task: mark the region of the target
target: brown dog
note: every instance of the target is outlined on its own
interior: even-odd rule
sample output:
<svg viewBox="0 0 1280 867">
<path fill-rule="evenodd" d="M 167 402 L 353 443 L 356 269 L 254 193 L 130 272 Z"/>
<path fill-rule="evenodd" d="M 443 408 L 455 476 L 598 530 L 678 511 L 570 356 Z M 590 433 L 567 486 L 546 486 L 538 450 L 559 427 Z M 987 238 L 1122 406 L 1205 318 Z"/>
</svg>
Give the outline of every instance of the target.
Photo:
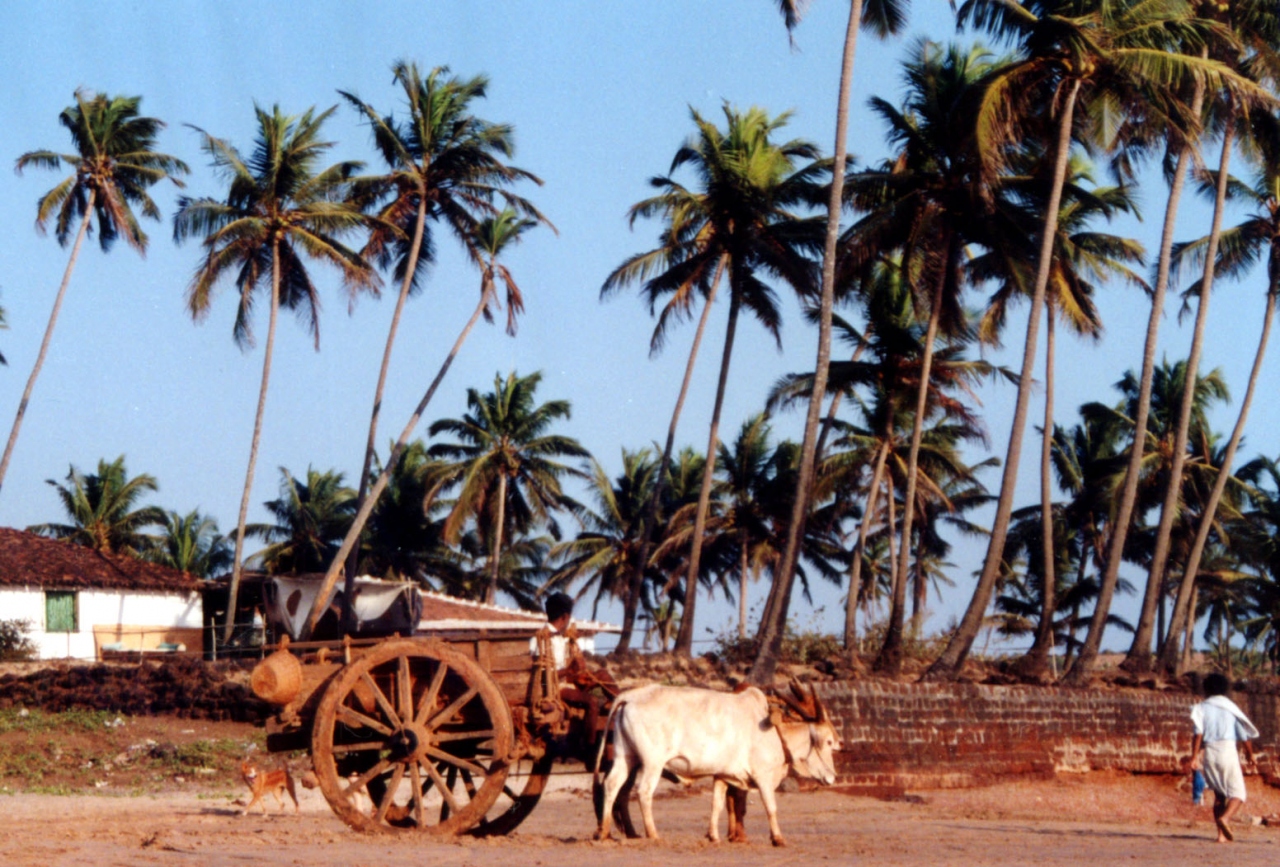
<svg viewBox="0 0 1280 867">
<path fill-rule="evenodd" d="M 241 766 L 242 778 L 251 791 L 252 796 L 241 815 L 246 815 L 254 805 L 261 802 L 263 814 L 267 813 L 267 806 L 262 797 L 269 792 L 275 797 L 282 811 L 285 807 L 283 792 L 287 790 L 295 805 L 295 814 L 300 810 L 294 780 L 287 768 L 266 769 L 259 766 L 252 759 L 246 759 Z"/>
</svg>

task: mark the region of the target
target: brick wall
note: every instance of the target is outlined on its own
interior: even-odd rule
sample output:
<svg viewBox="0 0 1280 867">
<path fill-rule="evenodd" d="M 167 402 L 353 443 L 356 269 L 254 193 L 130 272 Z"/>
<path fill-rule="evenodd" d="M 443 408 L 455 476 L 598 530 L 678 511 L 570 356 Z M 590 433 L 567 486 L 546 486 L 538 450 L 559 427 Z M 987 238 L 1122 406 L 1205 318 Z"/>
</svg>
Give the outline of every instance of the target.
<svg viewBox="0 0 1280 867">
<path fill-rule="evenodd" d="M 855 789 L 878 792 L 983 785 L 1008 776 L 1110 770 L 1146 773 L 1177 773 L 1190 750 L 1191 730 L 1188 708 L 1198 699 L 1191 695 L 1134 690 L 1087 691 L 1042 687 L 953 684 L 905 684 L 875 681 L 821 683 L 817 691 L 840 727 L 846 748 L 837 761 L 841 782 Z M 1269 753 L 1277 738 L 1277 699 L 1276 695 L 1233 695 L 1261 731 L 1257 748 Z"/>
</svg>

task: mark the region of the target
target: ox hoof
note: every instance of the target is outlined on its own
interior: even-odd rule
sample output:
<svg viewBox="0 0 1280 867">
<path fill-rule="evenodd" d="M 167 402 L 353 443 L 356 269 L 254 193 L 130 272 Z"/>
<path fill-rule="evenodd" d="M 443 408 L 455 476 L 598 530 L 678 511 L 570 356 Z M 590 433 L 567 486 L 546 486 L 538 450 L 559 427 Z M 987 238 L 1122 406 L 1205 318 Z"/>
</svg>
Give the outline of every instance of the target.
<svg viewBox="0 0 1280 867">
<path fill-rule="evenodd" d="M 707 840 L 712 843 L 716 843 L 717 844 L 721 842 L 720 837 L 716 834 L 710 834 L 710 832 L 707 836 Z"/>
<path fill-rule="evenodd" d="M 729 836 L 729 843 L 744 843 L 748 842 L 748 836 L 744 833 L 739 833 L 737 834 L 733 834 Z"/>
<path fill-rule="evenodd" d="M 773 846 L 779 848 L 787 846 L 785 839 L 780 836 L 771 838 Z"/>
<path fill-rule="evenodd" d="M 609 842 L 614 841 L 612 834 L 608 832 L 597 830 L 592 838 L 598 842 Z"/>
</svg>

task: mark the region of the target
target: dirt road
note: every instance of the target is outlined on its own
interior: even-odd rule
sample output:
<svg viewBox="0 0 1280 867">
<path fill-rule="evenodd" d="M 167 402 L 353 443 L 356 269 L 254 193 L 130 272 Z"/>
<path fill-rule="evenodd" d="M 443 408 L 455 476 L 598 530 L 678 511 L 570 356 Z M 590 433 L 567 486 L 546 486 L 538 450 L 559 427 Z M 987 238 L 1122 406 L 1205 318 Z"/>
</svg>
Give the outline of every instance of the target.
<svg viewBox="0 0 1280 867">
<path fill-rule="evenodd" d="M 593 816 L 580 778 L 562 778 L 514 836 L 489 840 L 360 836 L 339 823 L 317 792 L 302 790 L 302 812 L 241 817 L 232 793 L 134 797 L 17 795 L 0 797 L 4 816 L 0 838 L 0 864 L 48 867 L 146 867 L 150 865 L 333 865 L 337 867 L 381 867 L 428 864 L 437 867 L 668 867 L 678 860 L 680 867 L 779 865 L 1034 865 L 1229 863 L 1234 866 L 1280 862 L 1280 829 L 1240 825 L 1233 847 L 1214 845 L 1207 808 L 1193 809 L 1167 778 L 1108 778 L 1010 784 L 979 790 L 925 793 L 912 801 L 886 802 L 827 791 L 780 795 L 781 821 L 790 846 L 781 850 L 769 846 L 763 813 L 754 797 L 748 818 L 750 843 L 713 845 L 703 840 L 709 800 L 704 792 L 660 798 L 654 810 L 663 841 L 592 842 Z M 1248 805 L 1256 816 L 1280 809 L 1280 795 L 1262 789 Z"/>
</svg>

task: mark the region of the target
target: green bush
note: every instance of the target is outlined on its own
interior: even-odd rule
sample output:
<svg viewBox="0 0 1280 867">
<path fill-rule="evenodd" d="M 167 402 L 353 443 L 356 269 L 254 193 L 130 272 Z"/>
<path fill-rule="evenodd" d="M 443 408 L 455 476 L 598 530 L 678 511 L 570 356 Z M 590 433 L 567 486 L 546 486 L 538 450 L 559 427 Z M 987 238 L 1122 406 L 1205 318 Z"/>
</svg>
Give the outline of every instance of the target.
<svg viewBox="0 0 1280 867">
<path fill-rule="evenodd" d="M 939 633 L 925 636 L 912 635 L 909 625 L 903 637 L 903 655 L 904 659 L 925 663 L 931 662 L 941 655 L 950 639 L 954 626 Z M 888 631 L 889 623 L 887 619 L 878 620 L 864 627 L 860 643 L 868 654 L 878 653 L 883 644 Z"/>
<path fill-rule="evenodd" d="M 30 661 L 38 658 L 38 649 L 29 635 L 32 626 L 31 621 L 23 619 L 14 619 L 10 620 L 0 620 L 0 661 Z"/>
<path fill-rule="evenodd" d="M 820 610 L 814 614 L 808 627 L 798 627 L 794 619 L 788 619 L 783 639 L 779 661 L 785 664 L 808 665 L 824 660 L 838 659 L 844 654 L 840 638 L 820 631 L 816 626 L 820 616 Z M 726 631 L 716 636 L 714 654 L 716 658 L 732 666 L 751 665 L 759 650 L 754 634 L 741 639 L 735 632 Z"/>
</svg>

